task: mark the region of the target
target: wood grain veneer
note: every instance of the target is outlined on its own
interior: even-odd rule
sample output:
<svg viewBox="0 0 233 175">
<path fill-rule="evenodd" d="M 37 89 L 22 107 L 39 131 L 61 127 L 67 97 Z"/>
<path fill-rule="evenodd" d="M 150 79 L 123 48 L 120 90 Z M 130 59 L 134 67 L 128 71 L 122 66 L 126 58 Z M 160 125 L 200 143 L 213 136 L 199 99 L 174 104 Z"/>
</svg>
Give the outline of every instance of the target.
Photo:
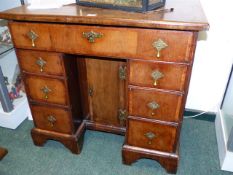
<svg viewBox="0 0 233 175">
<path fill-rule="evenodd" d="M 158 122 L 145 120 L 138 118 L 129 117 L 128 124 L 128 135 L 130 135 L 129 139 L 127 140 L 127 144 L 133 146 L 156 150 L 160 151 L 169 152 L 173 152 L 177 149 L 175 143 L 177 131 L 176 126 L 172 125 L 168 125 L 161 123 Z M 146 136 L 147 133 L 152 133 L 154 134 L 154 138 L 150 140 Z"/>
<path fill-rule="evenodd" d="M 130 61 L 129 82 L 129 84 L 139 86 L 154 88 L 171 90 L 180 91 L 184 91 L 187 71 L 188 67 L 187 65 L 175 64 L 166 64 L 154 62 L 136 61 Z M 152 76 L 152 73 L 157 71 L 160 72 L 163 76 L 157 80 L 156 79 L 156 84 L 155 86 L 155 81 Z"/>
<path fill-rule="evenodd" d="M 62 54 L 50 52 L 46 52 L 36 51 L 26 50 L 18 49 L 17 51 L 18 61 L 20 62 L 21 68 L 23 72 L 39 74 L 44 75 L 66 76 L 65 72 L 63 63 L 62 58 Z M 40 58 L 47 63 L 45 63 L 45 66 L 43 66 L 43 71 L 41 71 L 41 67 L 37 64 L 37 62 Z"/>
<path fill-rule="evenodd" d="M 182 100 L 183 96 L 179 93 L 175 93 L 153 89 L 150 89 L 135 87 L 130 86 L 129 93 L 129 115 L 138 116 L 142 117 L 155 119 L 165 121 L 175 122 L 179 122 L 180 120 L 180 116 Z M 152 102 L 156 102 L 159 106 L 157 109 L 153 110 L 147 105 Z"/>
</svg>

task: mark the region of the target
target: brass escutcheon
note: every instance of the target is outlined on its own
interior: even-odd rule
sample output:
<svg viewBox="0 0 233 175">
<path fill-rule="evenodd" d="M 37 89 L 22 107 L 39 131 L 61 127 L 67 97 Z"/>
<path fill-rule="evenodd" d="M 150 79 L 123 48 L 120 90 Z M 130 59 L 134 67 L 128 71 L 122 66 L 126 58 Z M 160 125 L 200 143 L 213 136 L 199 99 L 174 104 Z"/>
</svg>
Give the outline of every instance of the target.
<svg viewBox="0 0 233 175">
<path fill-rule="evenodd" d="M 154 101 L 151 102 L 146 105 L 152 110 L 158 109 L 160 107 L 159 104 Z"/>
<path fill-rule="evenodd" d="M 119 69 L 119 78 L 122 80 L 126 80 L 126 66 L 120 66 Z"/>
<path fill-rule="evenodd" d="M 53 115 L 49 115 L 48 118 L 47 118 L 49 123 L 51 127 L 54 127 L 54 123 L 55 124 L 57 120 L 56 119 Z"/>
<path fill-rule="evenodd" d="M 45 61 L 40 57 L 36 60 L 36 64 L 40 67 L 40 72 L 43 72 L 44 70 L 44 66 L 46 65 L 46 61 Z"/>
<path fill-rule="evenodd" d="M 44 93 L 44 98 L 47 99 L 49 98 L 48 95 L 51 91 L 52 93 L 52 90 L 46 86 L 42 87 L 44 88 L 41 88 L 42 93 Z"/>
<path fill-rule="evenodd" d="M 118 116 L 120 123 L 121 126 L 125 126 L 125 124 L 127 117 L 128 114 L 126 110 L 124 109 L 119 109 L 118 112 Z"/>
<path fill-rule="evenodd" d="M 83 32 L 83 37 L 89 39 L 87 40 L 91 43 L 94 43 L 96 38 L 102 38 L 103 36 L 103 34 L 101 33 L 99 33 L 91 31 L 89 32 Z"/>
<path fill-rule="evenodd" d="M 32 30 L 30 30 L 27 34 L 28 38 L 30 39 L 32 43 L 32 47 L 35 47 L 35 41 L 39 36 Z"/>
<path fill-rule="evenodd" d="M 151 115 L 154 116 L 155 114 L 154 110 L 158 109 L 160 107 L 159 104 L 154 101 L 151 102 L 146 105 L 152 110 Z"/>
<path fill-rule="evenodd" d="M 143 135 L 148 139 L 148 144 L 151 145 L 152 144 L 152 140 L 157 136 L 152 132 L 149 132 Z"/>
<path fill-rule="evenodd" d="M 165 76 L 164 75 L 164 74 L 159 71 L 160 70 L 155 70 L 151 73 L 151 77 L 152 77 L 154 81 L 153 85 L 156 86 L 157 84 L 157 80 Z"/>
<path fill-rule="evenodd" d="M 157 55 L 157 58 L 160 58 L 161 54 L 160 56 L 160 51 L 165 48 L 169 46 L 161 39 L 158 39 L 158 40 L 152 43 L 152 45 L 155 49 L 156 47 L 157 53 L 156 57 Z"/>
</svg>

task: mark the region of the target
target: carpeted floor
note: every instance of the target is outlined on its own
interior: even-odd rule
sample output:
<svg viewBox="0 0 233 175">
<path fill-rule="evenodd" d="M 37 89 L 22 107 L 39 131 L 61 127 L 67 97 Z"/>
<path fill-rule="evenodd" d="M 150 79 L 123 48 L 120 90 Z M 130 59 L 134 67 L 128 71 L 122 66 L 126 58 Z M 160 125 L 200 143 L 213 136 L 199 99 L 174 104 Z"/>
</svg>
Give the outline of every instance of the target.
<svg viewBox="0 0 233 175">
<path fill-rule="evenodd" d="M 0 163 L 0 175 L 162 175 L 166 174 L 165 170 L 156 162 L 151 160 L 142 159 L 130 166 L 123 165 L 121 161 L 121 148 L 124 138 L 125 137 L 100 132 L 88 131 L 86 132 L 84 145 L 81 155 L 76 155 L 72 154 L 59 143 L 54 141 L 48 141 L 44 147 L 37 147 L 33 145 L 30 135 L 30 130 L 33 126 L 32 121 L 26 121 L 16 130 L 5 129 L 0 127 L 0 145 L 3 147 L 8 148 L 9 153 Z M 177 174 L 180 175 L 224 175 L 233 174 L 233 173 L 225 172 L 220 170 L 214 124 L 213 122 L 204 121 L 192 119 L 185 119 L 183 125 L 181 137 L 181 146 L 180 151 L 181 155 L 180 162 Z"/>
</svg>

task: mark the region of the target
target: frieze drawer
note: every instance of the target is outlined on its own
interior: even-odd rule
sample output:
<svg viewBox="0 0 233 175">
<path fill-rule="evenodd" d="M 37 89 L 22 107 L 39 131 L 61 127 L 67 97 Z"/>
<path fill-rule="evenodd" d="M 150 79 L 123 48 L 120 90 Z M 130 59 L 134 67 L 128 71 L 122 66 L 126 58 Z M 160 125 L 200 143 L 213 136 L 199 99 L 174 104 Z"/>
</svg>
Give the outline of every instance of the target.
<svg viewBox="0 0 233 175">
<path fill-rule="evenodd" d="M 133 28 L 113 27 L 107 27 L 76 25 L 50 24 L 26 23 L 14 22 L 10 22 L 10 27 L 13 38 L 14 44 L 16 48 L 22 48 L 70 53 L 98 56 L 138 59 L 175 62 L 190 62 L 192 58 L 190 54 L 193 42 L 195 38 L 193 32 L 185 31 L 158 30 Z"/>
</svg>

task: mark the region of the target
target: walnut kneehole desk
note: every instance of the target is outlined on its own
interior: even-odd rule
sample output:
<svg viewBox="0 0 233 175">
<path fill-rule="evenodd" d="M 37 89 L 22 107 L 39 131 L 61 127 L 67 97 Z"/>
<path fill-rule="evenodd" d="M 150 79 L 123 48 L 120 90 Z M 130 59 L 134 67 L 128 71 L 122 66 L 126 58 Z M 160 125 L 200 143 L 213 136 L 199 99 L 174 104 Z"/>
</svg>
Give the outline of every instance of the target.
<svg viewBox="0 0 233 175">
<path fill-rule="evenodd" d="M 164 13 L 152 11 L 144 14 L 85 7 L 73 4 L 58 9 L 40 10 L 29 10 L 24 6 L 5 11 L 0 13 L 0 18 L 9 19 L 9 25 L 17 55 L 32 113 L 35 127 L 31 130 L 31 134 L 35 145 L 41 146 L 49 139 L 54 139 L 64 144 L 73 153 L 77 154 L 81 152 L 85 130 L 89 129 L 125 135 L 125 141 L 122 148 L 123 164 L 131 164 L 141 158 L 149 158 L 157 161 L 170 173 L 176 173 L 179 159 L 179 139 L 185 103 L 187 95 L 198 32 L 209 27 L 198 0 L 192 0 L 179 2 L 179 0 L 167 0 L 165 8 L 174 8 L 174 12 Z"/>
</svg>

